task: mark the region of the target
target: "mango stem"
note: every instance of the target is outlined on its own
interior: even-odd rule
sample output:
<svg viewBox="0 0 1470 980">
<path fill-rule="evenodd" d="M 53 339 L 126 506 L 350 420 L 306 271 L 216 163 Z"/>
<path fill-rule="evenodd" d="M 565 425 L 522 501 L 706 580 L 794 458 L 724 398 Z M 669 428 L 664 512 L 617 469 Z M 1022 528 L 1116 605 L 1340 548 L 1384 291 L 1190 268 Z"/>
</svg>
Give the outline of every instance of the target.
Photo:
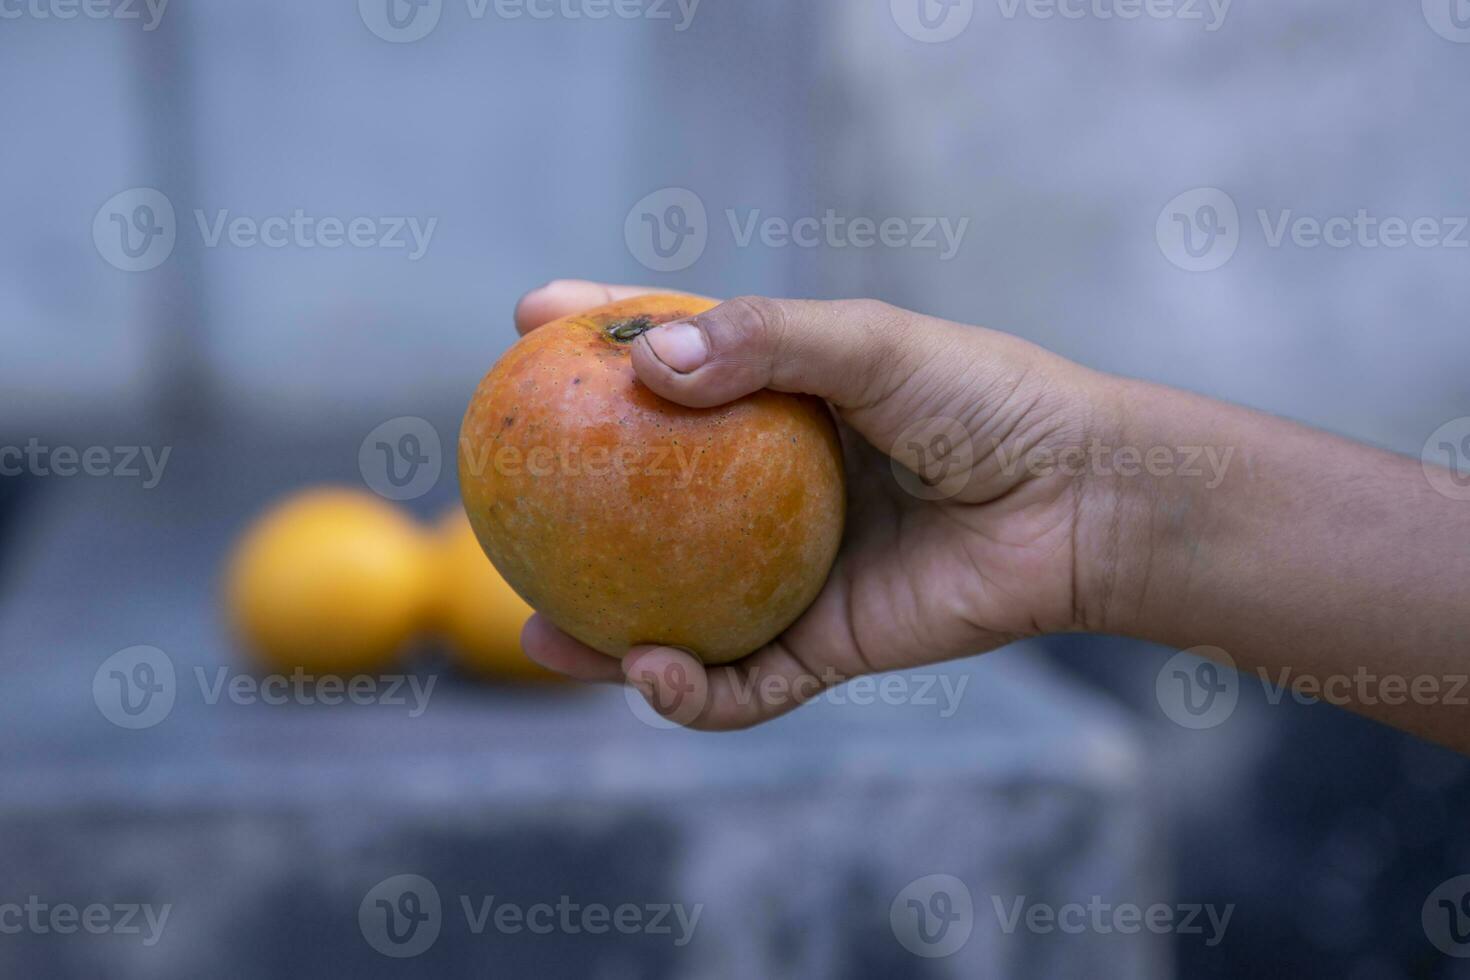
<svg viewBox="0 0 1470 980">
<path fill-rule="evenodd" d="M 609 337 L 616 342 L 627 343 L 632 341 L 657 324 L 647 315 L 641 315 L 629 319 L 615 322 L 607 326 L 606 331 Z"/>
</svg>

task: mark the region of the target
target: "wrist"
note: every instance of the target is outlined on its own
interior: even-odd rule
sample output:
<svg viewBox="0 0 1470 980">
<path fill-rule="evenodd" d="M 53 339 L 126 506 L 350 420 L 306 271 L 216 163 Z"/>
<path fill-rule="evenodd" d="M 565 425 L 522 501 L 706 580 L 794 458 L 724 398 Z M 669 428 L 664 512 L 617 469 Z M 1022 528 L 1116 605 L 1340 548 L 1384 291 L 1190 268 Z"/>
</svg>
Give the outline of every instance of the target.
<svg viewBox="0 0 1470 980">
<path fill-rule="evenodd" d="M 1205 451 L 1201 438 L 1185 438 L 1192 401 L 1185 393 L 1127 379 L 1096 374 L 1088 387 L 1089 463 L 1078 485 L 1074 551 L 1075 613 L 1077 630 L 1149 638 L 1160 632 L 1154 611 L 1171 608 L 1183 599 L 1177 593 L 1184 584 L 1172 559 L 1185 551 L 1206 500 L 1196 494 L 1200 486 L 1217 486 L 1231 457 Z"/>
</svg>

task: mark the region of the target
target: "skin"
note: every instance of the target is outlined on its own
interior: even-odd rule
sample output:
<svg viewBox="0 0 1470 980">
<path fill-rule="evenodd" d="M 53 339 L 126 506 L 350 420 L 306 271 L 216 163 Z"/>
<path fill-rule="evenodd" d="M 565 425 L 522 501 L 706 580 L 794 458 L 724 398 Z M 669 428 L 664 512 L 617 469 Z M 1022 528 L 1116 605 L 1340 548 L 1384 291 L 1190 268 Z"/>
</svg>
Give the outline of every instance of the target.
<svg viewBox="0 0 1470 980">
<path fill-rule="evenodd" d="M 699 730 L 739 729 L 776 717 L 851 677 L 967 657 L 1027 636 L 1070 631 L 1108 632 L 1184 648 L 1205 645 L 1223 649 L 1240 669 L 1304 685 L 1327 683 L 1331 702 L 1468 753 L 1467 690 L 1451 695 L 1470 639 L 1470 526 L 1461 503 L 1433 490 L 1418 463 L 1274 418 L 1169 388 L 1099 374 L 1003 333 L 941 321 L 868 300 L 827 302 L 740 298 L 691 319 L 692 329 L 666 324 L 635 341 L 633 361 L 640 380 L 660 396 L 693 407 L 718 405 L 761 388 L 813 394 L 828 400 L 844 426 L 850 501 L 846 538 L 827 585 L 807 612 L 770 645 L 729 666 L 706 668 L 683 650 L 640 646 L 618 662 L 583 646 L 536 616 L 521 638 L 527 654 L 549 668 L 586 681 L 632 683 L 665 716 Z M 958 494 L 925 500 L 897 478 L 892 462 L 929 474 L 911 436 L 916 423 L 936 416 L 955 421 L 966 436 Z M 560 280 L 526 295 L 515 311 L 522 333 L 553 319 L 647 290 Z M 1185 465 L 1183 447 L 1208 447 L 1227 466 Z M 1141 463 L 1158 447 L 1171 447 L 1169 462 Z"/>
</svg>

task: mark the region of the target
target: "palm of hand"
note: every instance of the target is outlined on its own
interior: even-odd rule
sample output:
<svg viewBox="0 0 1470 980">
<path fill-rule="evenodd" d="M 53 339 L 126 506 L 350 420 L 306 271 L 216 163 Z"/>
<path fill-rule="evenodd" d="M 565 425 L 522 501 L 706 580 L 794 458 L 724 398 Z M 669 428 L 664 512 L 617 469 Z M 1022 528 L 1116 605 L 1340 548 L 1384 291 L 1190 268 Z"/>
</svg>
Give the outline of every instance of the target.
<svg viewBox="0 0 1470 980">
<path fill-rule="evenodd" d="M 848 458 L 849 508 L 848 532 L 829 582 L 807 613 L 776 641 L 815 675 L 836 679 L 911 667 L 991 650 L 1021 637 L 1061 628 L 1071 611 L 1074 503 L 1069 485 L 1057 480 L 1014 487 L 999 499 L 974 502 L 965 493 L 951 499 L 925 500 L 906 489 L 913 481 L 896 478 L 892 461 L 844 427 Z"/>
</svg>

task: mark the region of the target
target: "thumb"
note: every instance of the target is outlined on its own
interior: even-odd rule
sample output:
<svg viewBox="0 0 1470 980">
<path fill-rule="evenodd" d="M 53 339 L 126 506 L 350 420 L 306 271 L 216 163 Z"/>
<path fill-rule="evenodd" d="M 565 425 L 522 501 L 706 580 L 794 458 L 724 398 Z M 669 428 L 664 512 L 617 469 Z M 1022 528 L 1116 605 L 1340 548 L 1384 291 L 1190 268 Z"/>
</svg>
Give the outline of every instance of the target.
<svg viewBox="0 0 1470 980">
<path fill-rule="evenodd" d="M 632 347 L 633 364 L 640 380 L 658 395 L 691 408 L 721 405 L 763 388 L 821 396 L 870 441 L 884 449 L 910 421 L 946 406 L 964 385 L 964 368 L 953 355 L 973 330 L 869 300 L 803 301 L 742 297 L 691 318 L 654 327 L 640 336 Z"/>
</svg>

